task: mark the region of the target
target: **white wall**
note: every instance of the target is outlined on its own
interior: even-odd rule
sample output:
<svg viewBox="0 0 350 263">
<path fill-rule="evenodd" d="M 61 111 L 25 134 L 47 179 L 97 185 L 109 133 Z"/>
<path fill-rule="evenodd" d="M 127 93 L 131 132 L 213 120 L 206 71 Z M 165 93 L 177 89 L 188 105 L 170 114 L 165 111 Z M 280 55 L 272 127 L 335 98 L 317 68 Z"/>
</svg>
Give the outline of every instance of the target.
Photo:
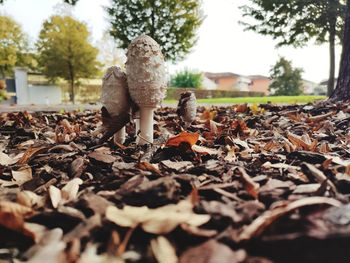
<svg viewBox="0 0 350 263">
<path fill-rule="evenodd" d="M 32 104 L 42 105 L 45 104 L 61 104 L 62 102 L 62 93 L 61 88 L 57 86 L 37 85 L 30 85 L 28 86 L 29 94 L 29 103 Z"/>
<path fill-rule="evenodd" d="M 23 68 L 15 68 L 15 82 L 16 88 L 17 104 L 20 105 L 24 105 L 28 104 L 29 96 L 28 90 L 27 73 L 27 69 Z"/>
</svg>

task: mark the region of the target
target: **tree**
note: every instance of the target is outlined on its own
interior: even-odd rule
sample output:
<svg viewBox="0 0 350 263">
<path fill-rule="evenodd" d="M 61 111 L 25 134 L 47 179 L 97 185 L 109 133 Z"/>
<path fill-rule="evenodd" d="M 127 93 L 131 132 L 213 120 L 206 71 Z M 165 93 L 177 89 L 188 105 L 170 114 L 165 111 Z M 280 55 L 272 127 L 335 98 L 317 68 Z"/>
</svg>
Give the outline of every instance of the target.
<svg viewBox="0 0 350 263">
<path fill-rule="evenodd" d="M 332 100 L 339 101 L 343 101 L 350 100 L 350 1 L 347 2 L 347 7 L 345 23 L 344 34 L 343 44 L 343 48 L 340 66 L 339 74 L 336 88 L 329 98 Z"/>
<path fill-rule="evenodd" d="M 7 75 L 13 75 L 13 68 L 16 66 L 26 66 L 29 62 L 29 50 L 28 46 L 27 37 L 22 31 L 20 25 L 16 23 L 13 19 L 7 16 L 0 16 L 0 77 L 3 78 Z"/>
<path fill-rule="evenodd" d="M 246 5 L 241 7 L 245 16 L 249 16 L 254 18 L 257 23 L 243 23 L 247 30 L 252 30 L 264 35 L 270 35 L 275 39 L 279 41 L 277 46 L 292 45 L 296 47 L 305 45 L 310 39 L 315 39 L 317 43 L 329 43 L 330 61 L 330 68 L 328 86 L 328 95 L 330 95 L 334 88 L 335 62 L 335 47 L 337 39 L 341 41 L 345 15 L 345 0 L 249 0 L 253 4 L 249 6 Z"/>
<path fill-rule="evenodd" d="M 123 50 L 119 48 L 118 47 L 113 37 L 110 36 L 109 32 L 104 32 L 101 39 L 100 40 L 97 45 L 99 50 L 99 54 L 98 56 L 99 60 L 103 65 L 103 71 L 107 70 L 107 68 L 111 66 L 115 66 L 115 65 L 120 67 L 123 68 L 126 60 L 126 57 Z"/>
<path fill-rule="evenodd" d="M 112 28 L 109 33 L 116 39 L 119 47 L 126 49 L 132 39 L 143 34 L 147 34 L 159 43 L 166 60 L 177 61 L 183 59 L 197 41 L 196 32 L 203 20 L 201 9 L 201 0 L 111 0 L 111 6 L 107 10 Z"/>
<path fill-rule="evenodd" d="M 271 80 L 272 78 L 272 83 L 269 88 L 271 92 L 275 95 L 291 96 L 298 95 L 302 94 L 302 84 L 303 86 L 302 79 L 302 69 L 298 68 L 293 68 L 291 61 L 286 60 L 285 58 L 281 57 L 277 62 L 271 69 L 270 74 Z"/>
<path fill-rule="evenodd" d="M 74 87 L 79 78 L 91 77 L 97 74 L 99 65 L 97 58 L 98 50 L 90 44 L 88 39 L 90 35 L 86 25 L 68 16 L 59 16 L 55 15 L 45 21 L 41 30 L 37 44 L 39 55 L 39 64 L 42 68 L 43 73 L 51 80 L 61 77 L 69 82 L 71 91 L 71 100 L 75 103 L 75 96 Z"/>
<path fill-rule="evenodd" d="M 179 72 L 174 75 L 171 80 L 171 85 L 172 87 L 185 88 L 200 88 L 202 84 L 202 75 L 201 73 L 193 72 L 187 69 L 184 70 Z"/>
</svg>

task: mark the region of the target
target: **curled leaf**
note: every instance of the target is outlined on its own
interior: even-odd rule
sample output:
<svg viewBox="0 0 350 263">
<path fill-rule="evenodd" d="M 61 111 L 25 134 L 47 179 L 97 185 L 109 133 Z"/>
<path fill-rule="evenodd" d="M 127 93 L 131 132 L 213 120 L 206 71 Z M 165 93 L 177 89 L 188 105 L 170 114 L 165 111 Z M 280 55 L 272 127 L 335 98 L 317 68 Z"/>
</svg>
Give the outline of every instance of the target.
<svg viewBox="0 0 350 263">
<path fill-rule="evenodd" d="M 194 133 L 182 132 L 181 133 L 173 137 L 169 138 L 167 142 L 166 141 L 166 146 L 172 146 L 177 147 L 182 143 L 187 143 L 191 146 L 192 146 L 197 142 L 199 138 L 199 134 L 198 133 Z"/>
</svg>

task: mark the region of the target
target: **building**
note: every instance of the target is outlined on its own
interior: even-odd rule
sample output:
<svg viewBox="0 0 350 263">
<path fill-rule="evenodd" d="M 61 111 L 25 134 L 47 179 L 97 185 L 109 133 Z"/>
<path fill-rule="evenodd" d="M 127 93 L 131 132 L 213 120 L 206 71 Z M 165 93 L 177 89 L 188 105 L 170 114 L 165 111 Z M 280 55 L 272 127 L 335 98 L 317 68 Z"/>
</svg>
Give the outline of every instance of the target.
<svg viewBox="0 0 350 263">
<path fill-rule="evenodd" d="M 219 73 L 211 73 L 207 72 L 203 74 L 204 78 L 203 85 L 205 89 L 230 90 L 243 91 L 262 92 L 266 95 L 270 94 L 269 93 L 269 86 L 271 82 L 270 78 L 264 76 L 258 75 L 245 76 L 229 72 Z M 216 86 L 214 89 L 214 84 Z"/>
<path fill-rule="evenodd" d="M 249 87 L 249 91 L 258 92 L 262 92 L 266 95 L 269 95 L 269 87 L 271 83 L 271 79 L 268 77 L 260 75 L 251 75 L 247 77 L 251 80 L 251 83 Z"/>
<path fill-rule="evenodd" d="M 238 91 L 249 91 L 249 86 L 251 82 L 252 81 L 248 78 L 241 75 L 229 72 L 217 73 L 213 73 L 205 72 L 203 78 L 203 85 L 205 89 L 213 89 L 231 91 L 233 90 Z"/>
<path fill-rule="evenodd" d="M 328 87 L 328 78 L 327 80 L 321 81 L 318 86 L 317 89 L 315 89 L 314 95 L 327 95 Z M 337 78 L 335 78 L 334 89 L 337 85 Z"/>
<path fill-rule="evenodd" d="M 302 80 L 303 90 L 303 94 L 308 95 L 320 95 L 317 93 L 322 93 L 322 88 L 320 88 L 320 85 L 314 82 L 306 80 Z"/>
</svg>

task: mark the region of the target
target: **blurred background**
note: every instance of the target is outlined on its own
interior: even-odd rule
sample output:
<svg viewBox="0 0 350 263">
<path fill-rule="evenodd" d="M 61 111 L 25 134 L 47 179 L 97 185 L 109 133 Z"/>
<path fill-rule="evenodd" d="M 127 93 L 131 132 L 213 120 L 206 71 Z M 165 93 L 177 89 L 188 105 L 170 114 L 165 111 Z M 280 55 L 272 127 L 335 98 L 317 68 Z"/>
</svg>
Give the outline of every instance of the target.
<svg viewBox="0 0 350 263">
<path fill-rule="evenodd" d="M 0 95 L 3 104 L 30 104 L 45 105 L 78 103 L 76 104 L 98 103 L 101 89 L 101 79 L 106 69 L 115 64 L 123 68 L 126 59 L 125 52 L 131 40 L 141 34 L 148 34 L 160 44 L 165 57 L 169 75 L 169 85 L 167 101 L 171 102 L 178 99 L 180 93 L 187 89 L 195 90 L 197 98 L 211 100 L 244 97 L 248 99 L 254 97 L 272 99 L 267 96 L 295 96 L 290 100 L 297 102 L 296 95 L 302 99 L 311 100 L 323 98 L 336 83 L 334 77 L 339 62 L 341 47 L 341 35 L 345 13 L 344 1 L 334 1 L 334 6 L 327 6 L 320 0 L 305 7 L 303 1 L 285 1 L 283 11 L 271 8 L 271 4 L 279 2 L 272 0 L 202 0 L 171 0 L 36 0 L 32 1 L 20 0 L 0 0 L 0 87 L 2 91 Z M 318 16 L 310 20 L 310 14 L 315 14 L 316 9 Z M 331 23 L 330 17 L 335 17 L 335 25 Z"/>
</svg>

